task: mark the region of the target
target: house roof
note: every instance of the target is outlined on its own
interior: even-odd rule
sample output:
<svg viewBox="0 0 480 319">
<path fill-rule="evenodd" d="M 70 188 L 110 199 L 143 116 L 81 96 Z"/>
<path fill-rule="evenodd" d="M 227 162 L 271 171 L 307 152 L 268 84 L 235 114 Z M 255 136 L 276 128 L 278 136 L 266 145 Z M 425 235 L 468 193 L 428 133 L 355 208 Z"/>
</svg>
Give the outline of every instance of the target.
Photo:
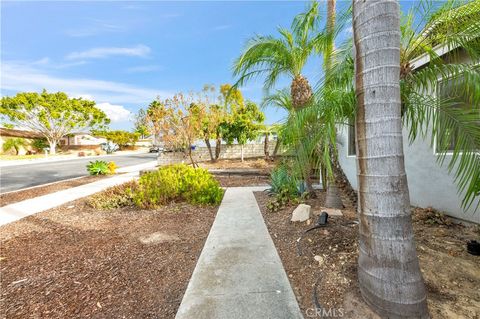
<svg viewBox="0 0 480 319">
<path fill-rule="evenodd" d="M 44 137 L 40 134 L 35 132 L 22 130 L 10 129 L 4 128 L 0 128 L 0 136 L 16 137 L 33 139 L 34 138 L 41 138 Z"/>
</svg>

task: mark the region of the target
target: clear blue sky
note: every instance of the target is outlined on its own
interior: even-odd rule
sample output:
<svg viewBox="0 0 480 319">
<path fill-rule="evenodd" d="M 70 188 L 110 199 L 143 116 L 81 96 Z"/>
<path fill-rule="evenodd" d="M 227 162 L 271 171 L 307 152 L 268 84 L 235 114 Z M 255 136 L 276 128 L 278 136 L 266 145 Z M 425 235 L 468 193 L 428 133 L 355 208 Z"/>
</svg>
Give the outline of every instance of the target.
<svg viewBox="0 0 480 319">
<path fill-rule="evenodd" d="M 80 96 L 92 99 L 112 118 L 112 128 L 130 129 L 132 125 L 129 119 L 139 108 L 144 108 L 157 96 L 166 97 L 176 92 L 200 91 L 205 83 L 217 85 L 234 82 L 231 71 L 232 62 L 239 55 L 246 40 L 255 34 L 275 34 L 277 26 L 288 27 L 294 16 L 305 8 L 307 2 L 300 1 L 290 2 L 259 1 L 129 2 L 119 1 L 85 2 L 69 1 L 48 2 L 13 2 L 1 1 L 1 95 L 12 95 L 19 91 L 40 91 L 43 87 L 50 91 L 64 91 L 73 96 Z M 260 103 L 262 96 L 262 81 L 248 83 L 242 90 L 247 99 Z M 321 72 L 320 59 L 311 59 L 304 73 L 314 85 L 320 78 Z M 267 123 L 274 123 L 285 116 L 274 109 L 266 109 Z M 288 79 L 281 79 L 279 88 L 288 86 Z M 351 34 L 348 28 L 340 37 L 339 41 Z M 339 1 L 338 7 L 346 7 L 351 2 Z M 325 11 L 325 3 L 320 6 Z"/>
</svg>

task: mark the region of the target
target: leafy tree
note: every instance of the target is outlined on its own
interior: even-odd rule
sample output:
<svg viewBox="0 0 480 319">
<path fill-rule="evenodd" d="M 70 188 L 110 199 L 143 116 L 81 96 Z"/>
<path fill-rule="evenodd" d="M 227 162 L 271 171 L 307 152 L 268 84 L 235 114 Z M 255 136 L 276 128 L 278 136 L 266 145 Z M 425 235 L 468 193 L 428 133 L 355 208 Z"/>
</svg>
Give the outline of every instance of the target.
<svg viewBox="0 0 480 319">
<path fill-rule="evenodd" d="M 235 139 L 241 147 L 241 160 L 244 160 L 243 148 L 248 140 L 254 140 L 258 135 L 260 131 L 264 126 L 262 124 L 265 118 L 264 114 L 259 109 L 257 105 L 251 101 L 247 101 L 245 104 L 234 108 L 229 121 L 222 124 L 223 137 L 227 142 L 228 144 L 232 144 Z"/>
<path fill-rule="evenodd" d="M 2 148 L 4 152 L 8 152 L 13 149 L 15 151 L 15 155 L 18 155 L 21 147 L 23 147 L 27 146 L 27 142 L 22 138 L 10 138 L 6 140 L 2 146 Z"/>
<path fill-rule="evenodd" d="M 161 139 L 162 131 L 166 131 L 168 128 L 166 127 L 168 123 L 166 120 L 169 114 L 169 110 L 166 109 L 165 103 L 158 98 L 151 102 L 148 107 L 146 112 L 146 116 L 149 129 L 154 135 L 154 144 L 158 143 Z"/>
<path fill-rule="evenodd" d="M 172 150 L 183 149 L 185 153 L 190 159 L 193 167 L 197 167 L 192 155 L 192 148 L 196 140 L 202 137 L 206 112 L 205 105 L 201 99 L 196 98 L 194 94 L 189 94 L 177 93 L 171 98 L 163 100 L 158 100 L 151 104 L 147 112 L 164 145 Z"/>
<path fill-rule="evenodd" d="M 95 131 L 94 133 L 95 135 L 103 137 L 107 139 L 107 140 L 117 144 L 120 148 L 120 149 L 124 148 L 128 146 L 134 146 L 135 144 L 138 140 L 140 136 L 141 135 L 137 132 L 130 132 L 122 130 L 114 130 L 110 131 Z"/>
<path fill-rule="evenodd" d="M 35 132 L 42 134 L 48 141 L 50 148 L 50 154 L 55 154 L 57 144 L 62 137 L 74 130 L 79 130 L 84 128 L 101 126 L 109 123 L 109 120 L 103 111 L 95 107 L 95 102 L 81 99 L 83 98 L 69 98 L 64 92 L 49 93 L 44 89 L 41 94 L 34 92 L 22 92 L 13 97 L 3 97 L 1 101 L 0 112 L 1 116 L 21 127 L 25 127 Z"/>
<path fill-rule="evenodd" d="M 140 134 L 140 137 L 143 139 L 150 134 L 148 116 L 147 112 L 143 109 L 139 109 L 139 110 L 135 116 L 134 125 L 134 131 Z"/>
<path fill-rule="evenodd" d="M 366 2 L 362 0 L 353 0 L 353 22 L 356 57 L 356 76 L 355 89 L 357 100 L 356 124 L 359 195 L 359 247 L 358 274 L 361 293 L 368 304 L 383 317 L 394 318 L 428 318 L 428 313 L 425 289 L 416 251 L 411 220 L 411 211 L 407 181 L 404 164 L 402 134 L 400 80 L 400 29 L 399 4 L 395 1 L 386 1 Z"/>
</svg>

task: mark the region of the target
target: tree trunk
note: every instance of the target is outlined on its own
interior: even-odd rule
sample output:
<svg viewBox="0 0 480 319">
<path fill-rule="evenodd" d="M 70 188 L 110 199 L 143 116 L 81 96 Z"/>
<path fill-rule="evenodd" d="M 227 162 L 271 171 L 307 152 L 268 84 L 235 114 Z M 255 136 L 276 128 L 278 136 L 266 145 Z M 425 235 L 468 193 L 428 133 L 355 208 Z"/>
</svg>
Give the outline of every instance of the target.
<svg viewBox="0 0 480 319">
<path fill-rule="evenodd" d="M 241 144 L 241 160 L 243 163 L 244 159 L 244 146 L 245 145 Z"/>
<path fill-rule="evenodd" d="M 188 150 L 188 155 L 189 157 L 193 168 L 196 168 L 197 166 L 193 158 L 192 153 L 192 147 L 190 146 Z"/>
<path fill-rule="evenodd" d="M 325 74 L 329 74 L 331 69 L 332 61 L 332 57 L 334 49 L 334 29 L 336 18 L 336 0 L 327 0 L 327 30 L 328 40 L 327 47 L 323 56 L 324 58 L 324 64 L 323 66 Z"/>
<path fill-rule="evenodd" d="M 56 141 L 48 141 L 49 143 L 49 154 L 51 155 L 55 155 L 56 153 Z"/>
<path fill-rule="evenodd" d="M 371 1 L 353 0 L 353 24 L 356 55 L 355 60 L 356 64 L 355 77 L 357 103 L 356 125 L 359 195 L 358 209 L 359 213 L 359 248 L 358 275 L 361 292 L 366 302 L 383 317 L 394 318 L 429 318 L 426 300 L 426 294 L 418 261 L 413 234 L 407 179 L 404 166 L 399 76 L 400 70 L 400 44 L 399 5 L 397 1 L 387 0 Z"/>
<path fill-rule="evenodd" d="M 216 139 L 215 152 L 215 161 L 218 160 L 221 152 L 221 139 L 219 138 Z"/>
<path fill-rule="evenodd" d="M 332 171 L 333 176 L 327 180 L 327 188 L 326 201 L 325 206 L 329 208 L 335 208 L 340 209 L 344 207 L 340 194 L 337 184 L 339 177 L 336 173 L 339 170 L 338 155 L 334 148 L 330 144 L 330 159 L 332 167 Z"/>
<path fill-rule="evenodd" d="M 269 161 L 269 133 L 267 132 L 265 133 L 264 148 L 265 160 Z"/>
<path fill-rule="evenodd" d="M 211 161 L 212 162 L 216 161 L 215 160 L 215 158 L 212 151 L 210 141 L 207 137 L 205 140 L 206 145 L 208 149 Z"/>
<path fill-rule="evenodd" d="M 273 154 L 273 158 L 276 158 L 278 151 L 280 147 L 280 143 L 281 145 L 279 137 L 277 135 L 277 138 Z"/>
<path fill-rule="evenodd" d="M 328 181 L 327 188 L 325 204 L 325 207 L 330 208 L 342 209 L 344 206 L 340 196 L 339 190 L 335 182 L 333 179 Z"/>
</svg>

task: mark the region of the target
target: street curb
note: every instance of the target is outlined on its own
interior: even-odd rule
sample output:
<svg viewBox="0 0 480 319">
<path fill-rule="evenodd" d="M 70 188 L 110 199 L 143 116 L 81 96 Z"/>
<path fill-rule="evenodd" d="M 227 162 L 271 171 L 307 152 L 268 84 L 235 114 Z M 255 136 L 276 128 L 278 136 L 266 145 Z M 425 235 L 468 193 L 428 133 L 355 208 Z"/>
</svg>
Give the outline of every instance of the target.
<svg viewBox="0 0 480 319">
<path fill-rule="evenodd" d="M 99 158 L 115 156 L 129 155 L 140 154 L 145 154 L 149 151 L 127 151 L 129 152 L 121 153 L 107 154 L 103 155 L 81 156 L 82 157 L 71 155 L 66 155 L 62 158 L 54 158 L 56 157 L 48 158 L 49 157 L 44 158 L 40 158 L 28 160 L 7 160 L 0 162 L 0 168 L 4 167 L 15 166 L 42 163 L 49 163 L 56 162 L 73 160 L 80 159 Z"/>
</svg>

